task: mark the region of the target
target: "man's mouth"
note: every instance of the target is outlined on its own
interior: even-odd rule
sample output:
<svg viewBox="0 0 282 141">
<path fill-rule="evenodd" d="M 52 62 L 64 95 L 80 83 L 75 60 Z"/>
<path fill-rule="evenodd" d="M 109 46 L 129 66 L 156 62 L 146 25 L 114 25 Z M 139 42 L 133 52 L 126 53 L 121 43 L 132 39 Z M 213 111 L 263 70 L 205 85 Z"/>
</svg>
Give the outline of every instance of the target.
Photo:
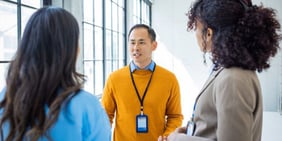
<svg viewBox="0 0 282 141">
<path fill-rule="evenodd" d="M 136 56 L 141 56 L 141 54 L 139 53 L 133 53 L 133 56 L 138 57 Z"/>
</svg>

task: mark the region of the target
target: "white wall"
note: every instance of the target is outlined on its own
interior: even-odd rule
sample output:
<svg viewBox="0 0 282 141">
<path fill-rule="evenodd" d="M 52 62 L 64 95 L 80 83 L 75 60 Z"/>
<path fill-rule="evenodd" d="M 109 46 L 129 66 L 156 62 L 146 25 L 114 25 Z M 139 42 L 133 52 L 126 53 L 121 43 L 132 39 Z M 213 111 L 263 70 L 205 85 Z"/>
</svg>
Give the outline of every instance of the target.
<svg viewBox="0 0 282 141">
<path fill-rule="evenodd" d="M 179 0 L 175 1 L 171 0 L 154 0 L 153 7 L 152 24 L 158 35 L 157 40 L 158 38 L 159 45 L 154 54 L 154 60 L 159 64 L 173 71 L 179 79 L 182 95 L 182 102 L 184 115 L 186 120 L 191 114 L 195 97 L 208 76 L 210 61 L 207 66 L 203 65 L 202 53 L 200 52 L 193 32 L 187 32 L 186 28 L 187 18 L 186 13 L 190 7 L 192 0 Z M 282 74 L 282 53 L 280 52 L 271 62 L 272 67 L 266 72 L 259 74 L 259 79 L 260 77 L 263 92 L 264 102 L 264 111 L 277 111 L 278 96 L 282 90 L 281 86 Z M 259 4 L 259 1 L 263 2 L 265 6 L 270 6 L 278 10 L 279 18 L 282 24 L 282 1 L 278 0 L 253 0 L 253 4 Z M 209 60 L 207 55 L 206 58 Z"/>
<path fill-rule="evenodd" d="M 165 67 L 173 71 L 176 75 L 179 81 L 182 95 L 182 100 L 183 110 L 185 121 L 188 119 L 192 112 L 192 108 L 194 103 L 194 100 L 202 84 L 206 78 L 208 68 L 203 65 L 202 60 L 202 55 L 198 48 L 195 38 L 193 33 L 186 32 L 186 27 L 187 19 L 185 15 L 189 7 L 190 1 L 188 0 L 180 0 L 176 1 L 168 0 L 155 0 L 153 4 L 152 11 L 152 25 L 157 33 L 158 47 L 154 54 L 154 59 L 156 63 Z"/>
</svg>

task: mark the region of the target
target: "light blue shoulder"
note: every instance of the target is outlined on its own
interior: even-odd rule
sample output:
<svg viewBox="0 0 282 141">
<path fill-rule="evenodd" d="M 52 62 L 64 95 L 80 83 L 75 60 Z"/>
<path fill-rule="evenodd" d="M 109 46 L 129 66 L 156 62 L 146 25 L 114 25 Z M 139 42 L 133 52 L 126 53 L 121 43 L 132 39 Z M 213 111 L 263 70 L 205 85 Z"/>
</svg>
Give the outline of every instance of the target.
<svg viewBox="0 0 282 141">
<path fill-rule="evenodd" d="M 85 106 L 89 104 L 91 105 L 95 104 L 94 105 L 100 104 L 100 103 L 97 97 L 94 95 L 86 91 L 81 89 L 82 90 L 78 91 L 76 95 L 72 97 L 71 101 L 70 99 L 71 104 L 75 104 L 77 107 L 77 104 L 80 104 L 85 105 Z"/>
</svg>

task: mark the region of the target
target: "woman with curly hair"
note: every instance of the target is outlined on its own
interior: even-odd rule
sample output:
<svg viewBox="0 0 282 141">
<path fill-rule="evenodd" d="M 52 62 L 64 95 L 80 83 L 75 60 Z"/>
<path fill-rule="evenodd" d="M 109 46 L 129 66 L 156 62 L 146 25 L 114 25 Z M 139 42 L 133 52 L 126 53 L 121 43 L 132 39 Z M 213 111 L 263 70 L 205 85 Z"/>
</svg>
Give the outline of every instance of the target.
<svg viewBox="0 0 282 141">
<path fill-rule="evenodd" d="M 252 5 L 251 0 L 196 0 L 187 15 L 189 19 L 188 24 L 188 29 L 195 30 L 198 43 L 202 52 L 211 54 L 211 58 L 214 65 L 213 71 L 200 92 L 196 99 L 192 116 L 186 127 L 179 128 L 168 136 L 167 140 L 172 141 L 261 141 L 263 109 L 262 96 L 260 83 L 256 71 L 261 72 L 270 67 L 270 57 L 274 57 L 279 48 L 279 42 L 282 36 L 278 33 L 280 29 L 280 24 L 276 18 L 276 14 L 274 9 L 261 6 Z M 160 136 L 159 140 L 163 140 Z"/>
<path fill-rule="evenodd" d="M 61 8 L 50 7 L 46 7 L 38 10 L 32 15 L 27 24 L 19 47 L 14 58 L 9 67 L 6 80 L 6 86 L 0 94 L 0 117 L 1 141 L 35 141 L 40 140 L 44 141 L 48 140 L 61 141 L 110 141 L 111 135 L 111 131 L 109 121 L 106 114 L 97 98 L 91 94 L 81 89 L 84 81 L 84 76 L 76 71 L 76 61 L 79 50 L 79 26 L 72 14 Z"/>
</svg>

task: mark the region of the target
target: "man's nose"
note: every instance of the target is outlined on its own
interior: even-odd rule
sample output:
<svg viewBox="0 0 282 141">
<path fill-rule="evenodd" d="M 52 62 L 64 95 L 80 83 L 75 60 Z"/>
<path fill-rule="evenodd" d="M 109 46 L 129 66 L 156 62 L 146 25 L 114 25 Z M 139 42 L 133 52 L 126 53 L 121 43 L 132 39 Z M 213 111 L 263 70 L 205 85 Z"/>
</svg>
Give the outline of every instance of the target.
<svg viewBox="0 0 282 141">
<path fill-rule="evenodd" d="M 140 49 L 140 45 L 138 44 L 136 44 L 132 47 L 136 50 L 139 50 Z"/>
</svg>

